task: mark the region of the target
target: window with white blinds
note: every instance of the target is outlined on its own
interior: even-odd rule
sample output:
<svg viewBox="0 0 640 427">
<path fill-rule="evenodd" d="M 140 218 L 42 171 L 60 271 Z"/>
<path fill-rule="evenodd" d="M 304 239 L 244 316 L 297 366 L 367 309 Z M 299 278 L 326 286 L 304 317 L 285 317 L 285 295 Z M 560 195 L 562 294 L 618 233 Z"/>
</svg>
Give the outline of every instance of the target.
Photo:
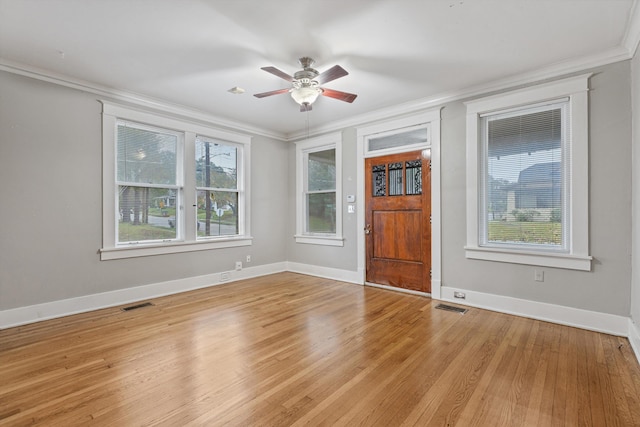
<svg viewBox="0 0 640 427">
<path fill-rule="evenodd" d="M 589 254 L 589 222 L 588 89 L 590 73 L 473 100 L 467 102 L 466 190 L 467 242 L 464 252 L 467 258 L 483 260 L 590 271 L 592 258 Z"/>
<path fill-rule="evenodd" d="M 523 249 L 568 251 L 568 239 L 567 232 L 570 228 L 569 204 L 570 174 L 568 170 L 570 163 L 570 130 L 568 125 L 568 99 L 554 103 L 483 115 L 480 119 L 481 146 L 479 192 L 480 211 L 479 242 L 482 247 L 512 245 Z"/>
<path fill-rule="evenodd" d="M 179 222 L 180 211 L 175 208 L 180 205 L 181 191 L 181 184 L 178 179 L 178 169 L 177 153 L 181 150 L 182 138 L 180 134 L 167 130 L 118 120 L 116 133 L 117 161 L 116 182 L 118 194 L 117 201 L 118 220 L 116 238 L 116 244 L 175 240 L 179 235 L 175 226 L 170 226 L 171 220 Z"/>
</svg>

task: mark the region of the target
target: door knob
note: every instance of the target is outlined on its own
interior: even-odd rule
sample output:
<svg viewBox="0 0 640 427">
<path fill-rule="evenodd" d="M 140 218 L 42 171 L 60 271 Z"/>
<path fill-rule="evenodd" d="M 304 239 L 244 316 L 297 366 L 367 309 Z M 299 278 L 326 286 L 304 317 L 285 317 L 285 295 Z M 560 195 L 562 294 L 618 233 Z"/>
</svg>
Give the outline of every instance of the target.
<svg viewBox="0 0 640 427">
<path fill-rule="evenodd" d="M 369 224 L 368 223 L 364 229 L 365 234 L 367 234 L 367 235 L 371 233 L 371 225 Z"/>
</svg>

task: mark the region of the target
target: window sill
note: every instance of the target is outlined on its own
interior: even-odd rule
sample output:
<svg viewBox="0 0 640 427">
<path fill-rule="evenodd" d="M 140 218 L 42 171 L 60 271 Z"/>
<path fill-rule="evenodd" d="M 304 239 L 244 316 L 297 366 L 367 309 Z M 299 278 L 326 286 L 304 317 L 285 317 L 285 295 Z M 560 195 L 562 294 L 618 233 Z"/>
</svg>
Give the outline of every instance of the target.
<svg viewBox="0 0 640 427">
<path fill-rule="evenodd" d="M 102 248 L 100 251 L 101 260 L 110 260 L 159 255 L 176 253 L 180 253 L 233 247 L 248 246 L 252 245 L 252 237 L 242 236 L 238 237 L 221 238 L 214 241 L 210 240 L 195 242 L 170 242 L 159 244 L 141 244 L 111 248 Z"/>
<path fill-rule="evenodd" d="M 538 266 L 561 268 L 567 269 L 587 271 L 591 271 L 591 265 L 592 257 L 579 255 L 550 253 L 543 253 L 530 251 L 507 250 L 494 248 L 472 247 L 465 247 L 465 252 L 466 258 L 471 259 L 484 260 Z"/>
<path fill-rule="evenodd" d="M 324 236 L 302 235 L 295 235 L 296 243 L 309 244 L 321 245 L 330 246 L 337 246 L 341 247 L 344 246 L 344 238 L 335 236 Z"/>
</svg>

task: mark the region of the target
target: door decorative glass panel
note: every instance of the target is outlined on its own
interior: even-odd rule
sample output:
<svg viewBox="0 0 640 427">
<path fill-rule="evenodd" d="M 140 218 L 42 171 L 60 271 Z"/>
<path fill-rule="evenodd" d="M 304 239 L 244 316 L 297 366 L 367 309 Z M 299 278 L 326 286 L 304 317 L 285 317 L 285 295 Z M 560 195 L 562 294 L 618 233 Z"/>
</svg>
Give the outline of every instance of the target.
<svg viewBox="0 0 640 427">
<path fill-rule="evenodd" d="M 372 172 L 373 196 L 376 197 L 386 196 L 386 165 L 376 165 L 372 167 Z"/>
<path fill-rule="evenodd" d="M 422 169 L 422 164 L 421 160 L 415 160 L 411 161 L 407 161 L 405 164 L 406 186 L 406 195 L 420 195 L 422 192 Z"/>
</svg>

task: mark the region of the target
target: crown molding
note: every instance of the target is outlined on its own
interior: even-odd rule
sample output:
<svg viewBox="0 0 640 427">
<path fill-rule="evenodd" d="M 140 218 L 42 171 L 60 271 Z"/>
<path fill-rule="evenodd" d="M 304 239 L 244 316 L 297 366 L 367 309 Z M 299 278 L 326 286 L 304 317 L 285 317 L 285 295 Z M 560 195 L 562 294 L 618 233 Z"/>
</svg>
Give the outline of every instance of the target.
<svg viewBox="0 0 640 427">
<path fill-rule="evenodd" d="M 622 44 L 628 50 L 631 57 L 634 56 L 640 43 L 640 0 L 634 0 L 630 11 L 629 18 Z"/>
<path fill-rule="evenodd" d="M 201 111 L 162 100 L 99 85 L 23 64 L 13 62 L 0 58 L 0 69 L 9 72 L 87 92 L 159 111 L 184 118 L 203 121 L 207 123 L 278 140 L 290 142 L 309 137 L 337 131 L 399 116 L 430 108 L 439 107 L 447 103 L 523 86 L 529 85 L 583 71 L 600 66 L 631 59 L 640 40 L 640 0 L 634 0 L 626 33 L 622 45 L 594 55 L 566 60 L 532 71 L 455 91 L 446 92 L 436 95 L 376 110 L 308 130 L 287 134 L 270 131 L 238 122 L 217 117 Z"/>
<path fill-rule="evenodd" d="M 0 70 L 19 75 L 90 93 L 117 101 L 129 103 L 136 106 L 161 112 L 165 114 L 195 121 L 203 122 L 207 124 L 231 129 L 235 131 L 245 132 L 278 140 L 285 141 L 286 137 L 281 133 L 276 133 L 242 123 L 218 117 L 196 109 L 131 92 L 124 91 L 100 85 L 42 69 L 0 58 Z"/>
<path fill-rule="evenodd" d="M 447 103 L 485 95 L 492 93 L 535 84 L 549 80 L 567 76 L 571 74 L 582 72 L 594 68 L 630 59 L 634 56 L 625 46 L 618 46 L 608 50 L 592 55 L 563 61 L 532 71 L 516 75 L 455 91 L 446 92 L 435 96 L 424 98 L 390 107 L 381 109 L 335 122 L 328 126 L 321 126 L 310 129 L 309 136 L 327 133 L 351 127 L 360 126 L 373 122 L 415 112 L 421 110 L 442 106 Z M 287 134 L 287 141 L 293 141 L 307 137 L 306 133 Z M 636 5 L 640 0 L 636 0 Z"/>
</svg>

